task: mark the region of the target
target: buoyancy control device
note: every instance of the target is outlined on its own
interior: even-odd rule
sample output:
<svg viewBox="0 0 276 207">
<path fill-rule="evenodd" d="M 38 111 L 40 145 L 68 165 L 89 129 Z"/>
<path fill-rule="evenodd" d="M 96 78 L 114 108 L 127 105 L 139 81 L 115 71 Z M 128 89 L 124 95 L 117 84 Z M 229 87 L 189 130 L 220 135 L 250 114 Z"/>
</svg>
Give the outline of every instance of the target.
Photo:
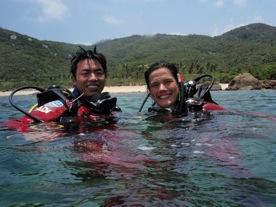
<svg viewBox="0 0 276 207">
<path fill-rule="evenodd" d="M 70 90 L 67 90 L 55 85 L 51 85 L 46 89 L 31 86 L 29 87 L 22 87 L 17 89 L 12 92 L 9 98 L 10 104 L 18 110 L 26 115 L 20 119 L 28 120 L 29 123 L 34 122 L 42 122 L 59 121 L 62 116 L 79 116 L 76 118 L 81 119 L 84 114 L 86 117 L 91 117 L 94 122 L 96 117 L 102 114 L 105 115 L 109 115 L 113 110 L 118 109 L 116 106 L 117 101 L 117 97 L 112 97 L 106 92 L 98 94 L 93 97 L 89 101 L 83 97 L 83 93 L 76 97 L 73 96 Z M 15 104 L 13 100 L 13 96 L 19 91 L 28 89 L 32 89 L 38 91 L 36 95 L 37 99 L 37 104 L 32 107 L 28 112 L 24 110 Z"/>
</svg>

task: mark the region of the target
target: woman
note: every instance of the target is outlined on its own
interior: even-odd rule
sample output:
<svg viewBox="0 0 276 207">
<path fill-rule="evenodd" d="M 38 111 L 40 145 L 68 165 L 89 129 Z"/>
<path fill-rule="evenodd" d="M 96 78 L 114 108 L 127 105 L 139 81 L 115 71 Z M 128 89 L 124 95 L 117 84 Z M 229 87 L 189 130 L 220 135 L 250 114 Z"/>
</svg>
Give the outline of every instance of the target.
<svg viewBox="0 0 276 207">
<path fill-rule="evenodd" d="M 180 94 L 181 89 L 181 85 L 178 79 L 178 70 L 175 65 L 164 61 L 153 63 L 145 73 L 145 79 L 149 93 L 151 97 L 154 101 L 158 107 L 151 108 L 150 110 L 159 111 L 162 109 L 176 113 L 181 113 L 179 114 L 187 113 L 187 108 L 183 105 L 185 105 L 182 100 L 184 98 Z"/>
<path fill-rule="evenodd" d="M 197 78 L 193 81 L 189 81 L 184 84 L 182 80 L 180 80 L 178 71 L 177 67 L 173 64 L 169 63 L 165 61 L 160 61 L 151 65 L 145 73 L 145 79 L 147 86 L 149 94 L 157 106 L 149 108 L 149 111 L 154 111 L 158 112 L 163 111 L 168 111 L 174 113 L 174 114 L 187 115 L 188 111 L 191 112 L 203 112 L 211 110 L 222 110 L 223 108 L 214 102 L 211 97 L 210 90 L 214 82 L 213 77 L 209 75 L 204 75 Z M 209 80 L 209 84 L 199 84 L 199 81 L 207 77 Z"/>
</svg>

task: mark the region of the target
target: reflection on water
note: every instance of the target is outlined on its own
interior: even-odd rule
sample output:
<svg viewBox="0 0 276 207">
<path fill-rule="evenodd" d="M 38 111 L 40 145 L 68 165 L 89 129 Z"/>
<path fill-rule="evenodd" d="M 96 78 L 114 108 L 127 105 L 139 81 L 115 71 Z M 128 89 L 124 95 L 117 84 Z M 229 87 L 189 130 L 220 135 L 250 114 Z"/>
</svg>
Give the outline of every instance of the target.
<svg viewBox="0 0 276 207">
<path fill-rule="evenodd" d="M 124 111 L 115 125 L 102 127 L 96 126 L 86 126 L 69 131 L 59 125 L 51 124 L 43 124 L 32 126 L 28 132 L 24 134 L 10 130 L 1 124 L 0 132 L 0 206 L 232 206 L 273 206 L 276 202 L 276 144 L 275 140 L 276 122 L 276 104 L 275 91 L 247 91 L 233 92 L 223 91 L 214 93 L 214 99 L 230 110 L 225 112 L 215 113 L 209 118 L 199 122 L 186 117 L 161 121 L 155 118 L 148 119 L 145 115 L 136 113 L 144 96 L 142 93 L 126 94 L 118 94 L 119 104 Z M 3 113 L 0 122 L 22 115 L 8 104 L 7 98 L 0 97 L 0 108 Z M 29 97 L 22 96 L 18 98 L 18 102 L 28 107 Z"/>
</svg>

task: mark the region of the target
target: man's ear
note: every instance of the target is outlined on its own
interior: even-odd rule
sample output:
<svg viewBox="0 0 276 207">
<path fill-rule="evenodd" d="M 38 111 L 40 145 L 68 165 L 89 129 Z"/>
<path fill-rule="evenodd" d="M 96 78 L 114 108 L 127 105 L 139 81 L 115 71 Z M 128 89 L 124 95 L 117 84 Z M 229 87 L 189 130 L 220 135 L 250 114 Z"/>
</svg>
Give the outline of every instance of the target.
<svg viewBox="0 0 276 207">
<path fill-rule="evenodd" d="M 76 79 L 71 73 L 70 77 L 73 83 L 74 85 L 76 81 Z"/>
</svg>

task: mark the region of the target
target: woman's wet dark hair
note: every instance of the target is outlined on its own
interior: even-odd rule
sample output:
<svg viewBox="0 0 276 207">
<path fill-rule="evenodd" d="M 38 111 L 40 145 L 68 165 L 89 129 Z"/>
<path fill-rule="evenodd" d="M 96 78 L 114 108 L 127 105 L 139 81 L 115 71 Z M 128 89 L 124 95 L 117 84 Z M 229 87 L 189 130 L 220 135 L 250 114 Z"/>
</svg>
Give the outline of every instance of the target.
<svg viewBox="0 0 276 207">
<path fill-rule="evenodd" d="M 171 73 L 175 80 L 178 82 L 178 70 L 176 66 L 174 64 L 166 62 L 166 61 L 161 60 L 161 61 L 156 62 L 151 65 L 145 72 L 144 75 L 147 86 L 149 89 L 149 77 L 152 72 L 158 69 L 163 68 L 167 68 Z"/>
<path fill-rule="evenodd" d="M 76 53 L 72 59 L 71 60 L 71 72 L 74 77 L 76 77 L 77 64 L 82 60 L 87 59 L 97 60 L 101 65 L 103 68 L 105 75 L 107 75 L 107 64 L 106 59 L 104 55 L 100 53 L 97 53 L 96 48 L 96 46 L 95 46 L 93 51 L 91 50 L 86 50 L 83 48 L 79 46 L 80 50 L 76 52 Z"/>
</svg>

